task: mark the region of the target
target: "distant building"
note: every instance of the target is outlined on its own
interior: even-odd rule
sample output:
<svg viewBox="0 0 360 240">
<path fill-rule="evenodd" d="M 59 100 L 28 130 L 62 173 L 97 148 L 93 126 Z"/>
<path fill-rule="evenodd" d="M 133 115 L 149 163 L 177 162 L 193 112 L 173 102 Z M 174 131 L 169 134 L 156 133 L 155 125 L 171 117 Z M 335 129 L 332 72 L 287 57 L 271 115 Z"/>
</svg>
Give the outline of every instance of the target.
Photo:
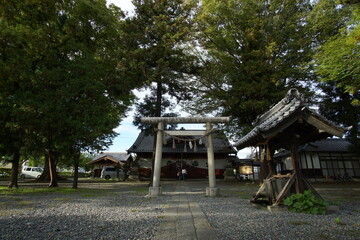
<svg viewBox="0 0 360 240">
<path fill-rule="evenodd" d="M 238 180 L 256 180 L 259 178 L 260 166 L 260 162 L 255 160 L 254 158 L 240 158 L 240 159 L 236 157 L 233 163 L 235 167 L 236 171 L 236 176 Z"/>
<path fill-rule="evenodd" d="M 168 178 L 176 178 L 178 170 L 183 168 L 187 169 L 188 178 L 207 178 L 208 174 L 206 138 L 204 137 L 199 138 L 191 136 L 184 136 L 178 137 L 166 136 L 163 147 L 161 170 L 161 177 Z M 139 165 L 139 173 L 141 177 L 150 177 L 151 173 L 153 149 L 154 145 L 154 135 L 145 135 L 145 131 L 141 131 L 138 137 L 132 146 L 128 150 L 129 153 L 134 153 L 137 155 L 136 160 Z M 224 134 L 216 131 L 213 135 L 213 140 L 215 164 L 215 169 L 216 178 L 224 178 L 223 173 L 229 160 L 229 154 L 236 154 L 236 150 L 233 148 Z"/>
<path fill-rule="evenodd" d="M 299 147 L 299 159 L 301 171 L 305 177 L 312 178 L 335 178 L 338 176 L 348 175 L 350 177 L 360 178 L 360 157 L 353 153 L 349 150 L 351 143 L 346 139 L 326 139 L 323 140 L 312 142 Z M 282 151 L 274 156 L 275 162 L 276 160 L 278 170 L 284 172 L 293 170 L 289 151 Z"/>
<path fill-rule="evenodd" d="M 118 166 L 123 167 L 127 164 L 130 164 L 133 160 L 132 156 L 129 154 L 125 152 L 103 152 L 95 157 L 89 162 L 87 164 L 96 166 L 94 168 L 94 177 L 100 177 L 102 168 L 105 166 L 115 166 L 120 165 Z"/>
</svg>

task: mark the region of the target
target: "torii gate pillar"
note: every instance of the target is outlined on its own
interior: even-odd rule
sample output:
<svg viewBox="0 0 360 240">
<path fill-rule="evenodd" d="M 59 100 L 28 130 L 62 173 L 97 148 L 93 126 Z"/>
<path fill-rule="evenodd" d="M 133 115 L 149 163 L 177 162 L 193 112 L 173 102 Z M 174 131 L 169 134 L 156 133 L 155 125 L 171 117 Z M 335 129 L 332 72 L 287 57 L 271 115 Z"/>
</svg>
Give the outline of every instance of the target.
<svg viewBox="0 0 360 240">
<path fill-rule="evenodd" d="M 168 117 L 150 117 L 148 118 L 142 118 L 141 121 L 143 123 L 158 124 L 157 138 L 156 142 L 155 161 L 154 166 L 153 183 L 152 187 L 149 187 L 149 196 L 159 196 L 162 194 L 162 190 L 160 186 L 160 177 L 161 169 L 162 151 L 164 124 L 167 123 L 206 123 L 207 148 L 208 166 L 209 187 L 206 188 L 206 196 L 210 196 L 214 197 L 220 195 L 220 189 L 216 187 L 215 166 L 213 144 L 212 136 L 211 134 L 212 128 L 211 123 L 226 123 L 230 121 L 228 117 Z"/>
<path fill-rule="evenodd" d="M 211 123 L 207 122 L 206 125 L 206 130 L 208 134 L 207 137 L 207 147 L 208 167 L 209 187 L 206 188 L 206 196 L 212 196 L 212 197 L 221 195 L 220 194 L 220 192 L 219 188 L 216 188 L 216 184 L 215 167 L 214 154 L 212 136 L 210 132 L 212 131 Z"/>
<path fill-rule="evenodd" d="M 159 196 L 163 193 L 162 192 L 160 185 L 161 162 L 162 158 L 163 135 L 164 126 L 164 122 L 159 122 L 158 124 L 158 128 L 156 142 L 155 160 L 154 167 L 153 182 L 153 186 L 149 188 L 149 195 L 152 196 Z"/>
</svg>

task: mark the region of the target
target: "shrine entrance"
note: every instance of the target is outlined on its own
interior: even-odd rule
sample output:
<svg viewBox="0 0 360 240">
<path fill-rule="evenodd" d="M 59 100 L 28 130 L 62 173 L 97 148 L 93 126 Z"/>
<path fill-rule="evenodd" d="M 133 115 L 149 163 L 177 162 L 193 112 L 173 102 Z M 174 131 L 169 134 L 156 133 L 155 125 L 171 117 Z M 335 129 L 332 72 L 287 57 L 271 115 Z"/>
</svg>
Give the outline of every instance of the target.
<svg viewBox="0 0 360 240">
<path fill-rule="evenodd" d="M 157 124 L 156 134 L 156 141 L 155 160 L 153 172 L 152 186 L 149 189 L 149 196 L 158 196 L 162 195 L 162 189 L 160 186 L 160 178 L 162 155 L 162 150 L 164 135 L 167 135 L 175 137 L 187 136 L 200 137 L 206 137 L 208 171 L 209 185 L 206 189 L 206 196 L 219 196 L 220 192 L 220 189 L 216 187 L 215 169 L 214 156 L 214 150 L 213 146 L 212 133 L 214 130 L 212 127 L 212 123 L 228 123 L 231 119 L 228 117 L 150 117 L 146 118 L 141 118 L 141 123 L 153 124 Z M 192 124 L 204 123 L 206 126 L 206 130 L 165 130 L 165 124 Z"/>
</svg>

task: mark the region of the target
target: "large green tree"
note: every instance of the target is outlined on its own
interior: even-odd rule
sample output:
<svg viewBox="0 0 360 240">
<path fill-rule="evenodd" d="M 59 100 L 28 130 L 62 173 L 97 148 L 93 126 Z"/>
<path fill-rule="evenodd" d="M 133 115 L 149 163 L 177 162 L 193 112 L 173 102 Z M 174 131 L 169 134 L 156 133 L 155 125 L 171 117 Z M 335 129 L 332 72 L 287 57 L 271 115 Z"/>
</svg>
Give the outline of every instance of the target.
<svg viewBox="0 0 360 240">
<path fill-rule="evenodd" d="M 360 95 L 360 66 L 360 49 L 359 45 L 360 33 L 360 4 L 355 1 L 341 1 L 329 3 L 329 1 L 322 1 L 313 12 L 313 25 L 314 29 L 332 29 L 329 25 L 330 13 L 337 13 L 342 21 L 338 21 L 340 30 L 334 34 L 327 34 L 328 38 L 322 38 L 322 43 L 318 49 L 313 62 L 317 74 L 319 78 L 319 88 L 323 94 L 321 94 L 319 107 L 320 113 L 340 125 L 345 126 L 352 126 L 352 129 L 345 134 L 353 144 L 353 151 L 359 153 L 359 127 L 360 109 L 359 105 Z"/>
<path fill-rule="evenodd" d="M 275 0 L 270 1 L 262 0 L 204 0 L 197 16 L 199 31 L 199 42 L 204 51 L 204 71 L 196 85 L 199 98 L 192 107 L 198 111 L 203 111 L 219 115 L 231 116 L 233 125 L 229 131 L 235 135 L 245 133 L 251 128 L 251 123 L 257 116 L 265 111 L 269 106 L 283 97 L 287 88 L 305 86 L 308 82 L 308 76 L 304 64 L 310 60 L 309 54 L 311 47 L 311 43 L 307 34 L 305 21 L 307 15 L 311 10 L 310 1 L 296 0 L 287 1 Z"/>
<path fill-rule="evenodd" d="M 133 44 L 134 49 L 132 52 L 130 61 L 134 62 L 133 66 L 140 70 L 138 76 L 145 81 L 145 88 L 151 89 L 150 93 L 154 95 L 146 97 L 143 102 L 138 102 L 136 107 L 138 112 L 134 122 L 140 128 L 144 127 L 139 121 L 139 117 L 153 117 L 168 116 L 165 106 L 171 106 L 166 96 L 167 95 L 179 102 L 190 97 L 188 81 L 196 71 L 196 58 L 191 52 L 189 41 L 192 35 L 192 25 L 193 9 L 195 5 L 195 1 L 173 0 L 132 0 L 135 7 L 135 16 L 128 19 L 128 27 L 132 30 Z M 155 150 L 156 134 L 154 134 L 154 146 L 153 159 L 154 161 Z M 173 112 L 170 116 L 177 116 Z"/>
<path fill-rule="evenodd" d="M 28 135 L 22 136 L 28 151 L 35 149 L 44 152 L 50 171 L 50 186 L 57 186 L 56 175 L 56 163 L 64 156 L 73 158 L 76 165 L 80 156 L 80 151 L 92 149 L 102 149 L 110 144 L 112 139 L 116 134 L 112 131 L 119 123 L 132 99 L 131 89 L 136 86 L 137 81 L 129 81 L 123 77 L 124 69 L 121 64 L 125 55 L 121 25 L 122 12 L 114 6 L 107 8 L 105 0 L 85 0 L 73 1 L 1 1 L 1 39 L 2 54 L 1 65 L 7 69 L 3 84 L 7 86 L 4 91 L 0 90 L 1 99 L 12 99 L 12 104 L 18 111 L 10 110 L 11 116 L 21 114 L 21 119 L 15 118 L 8 122 L 12 125 L 19 125 Z M 18 64 L 22 66 L 13 73 L 12 68 Z M 15 35 L 17 42 L 10 41 Z M 23 66 L 23 58 L 27 60 Z"/>
<path fill-rule="evenodd" d="M 135 7 L 135 14 L 128 22 L 131 29 L 133 38 L 136 39 L 131 61 L 135 62 L 134 66 L 142 71 L 138 77 L 143 79 L 148 87 L 155 85 L 155 92 L 156 98 L 149 98 L 145 101 L 154 101 L 153 116 L 161 116 L 164 112 L 162 107 L 164 95 L 167 94 L 175 98 L 179 101 L 183 99 L 189 98 L 189 90 L 187 82 L 196 71 L 196 59 L 192 54 L 188 42 L 191 36 L 193 7 L 195 6 L 193 1 L 174 0 L 170 1 L 162 0 L 132 0 Z"/>
<path fill-rule="evenodd" d="M 319 113 L 331 120 L 337 124 L 346 127 L 352 127 L 349 131 L 345 133 L 347 137 L 354 146 L 351 150 L 356 153 L 360 155 L 360 140 L 359 142 L 360 125 L 359 121 L 360 117 L 360 107 L 356 105 L 352 104 L 355 98 L 359 99 L 359 94 L 351 94 L 348 92 L 344 91 L 344 89 L 338 86 L 336 82 L 329 81 L 331 82 L 324 82 L 319 85 L 322 92 L 319 103 Z"/>
<path fill-rule="evenodd" d="M 154 127 L 148 124 L 145 124 L 140 121 L 142 117 L 158 117 L 159 115 L 157 111 L 157 105 L 156 107 L 157 100 L 157 96 L 156 94 L 157 90 L 157 86 L 152 86 L 149 93 L 145 95 L 142 101 L 137 101 L 135 104 L 135 111 L 133 124 L 139 128 L 139 129 L 143 129 L 147 131 L 152 131 Z M 167 96 L 162 96 L 161 112 L 160 116 L 167 117 L 176 117 L 180 115 L 176 111 L 176 104 Z M 167 126 L 169 128 L 176 128 L 176 124 Z"/>
<path fill-rule="evenodd" d="M 360 44 L 359 46 L 360 38 L 360 3 L 354 3 L 357 1 L 343 1 L 345 5 L 337 5 L 336 8 L 345 11 L 350 11 L 351 15 L 347 18 L 348 20 L 340 33 L 328 39 L 320 48 L 315 57 L 315 63 L 317 72 L 320 76 L 322 81 L 335 83 L 339 88 L 352 95 L 354 105 L 360 105 L 359 92 L 360 94 Z"/>
<path fill-rule="evenodd" d="M 311 12 L 320 1 L 314 1 L 292 0 L 288 1 L 276 0 L 203 0 L 197 15 L 198 37 L 200 46 L 203 50 L 201 56 L 203 60 L 203 74 L 197 79 L 194 91 L 198 97 L 187 106 L 195 112 L 205 112 L 214 114 L 231 116 L 233 125 L 229 127 L 228 132 L 235 137 L 245 134 L 252 128 L 251 124 L 255 118 L 281 99 L 289 88 L 296 87 L 311 97 L 311 88 L 317 78 L 310 64 L 315 49 L 322 42 L 321 40 L 336 32 L 339 27 L 337 13 L 333 12 L 329 15 L 328 24 L 332 24 L 332 33 L 329 28 L 313 29 Z"/>
</svg>

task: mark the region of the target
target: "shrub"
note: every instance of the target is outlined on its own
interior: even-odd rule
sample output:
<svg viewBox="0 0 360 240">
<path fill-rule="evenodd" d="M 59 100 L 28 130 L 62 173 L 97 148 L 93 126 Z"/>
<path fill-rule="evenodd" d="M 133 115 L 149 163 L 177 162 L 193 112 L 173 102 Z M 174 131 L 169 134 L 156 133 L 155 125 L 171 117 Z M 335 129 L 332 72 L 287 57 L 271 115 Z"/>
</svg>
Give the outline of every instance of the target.
<svg viewBox="0 0 360 240">
<path fill-rule="evenodd" d="M 284 200 L 284 205 L 288 206 L 289 211 L 301 213 L 312 214 L 325 214 L 326 212 L 326 206 L 329 204 L 323 200 L 316 197 L 312 194 L 310 190 L 306 190 L 303 194 L 293 194 Z"/>
</svg>

